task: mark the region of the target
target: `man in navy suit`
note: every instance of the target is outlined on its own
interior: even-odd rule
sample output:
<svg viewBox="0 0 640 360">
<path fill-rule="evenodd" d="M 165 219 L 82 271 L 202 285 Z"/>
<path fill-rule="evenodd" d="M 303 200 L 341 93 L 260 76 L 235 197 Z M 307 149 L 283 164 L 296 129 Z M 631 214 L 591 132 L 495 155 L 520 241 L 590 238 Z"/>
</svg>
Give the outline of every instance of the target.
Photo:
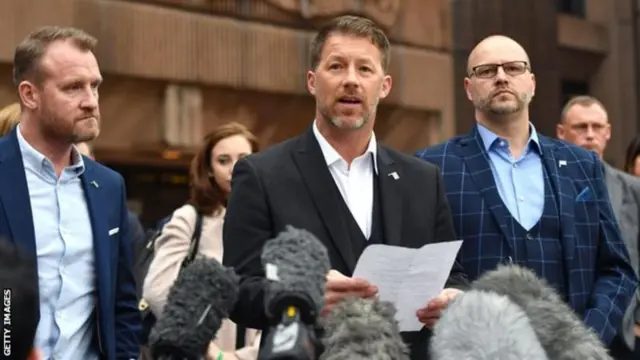
<svg viewBox="0 0 640 360">
<path fill-rule="evenodd" d="M 124 181 L 120 175 L 80 154 L 73 144 L 95 138 L 99 133 L 100 115 L 98 103 L 98 88 L 102 80 L 97 61 L 93 53 L 96 39 L 80 30 L 71 28 L 43 27 L 30 34 L 17 46 L 14 57 L 14 78 L 21 104 L 20 124 L 0 140 L 0 235 L 7 238 L 36 259 L 33 265 L 36 269 L 39 297 L 38 325 L 35 344 L 45 359 L 82 360 L 106 359 L 111 360 L 137 359 L 139 352 L 138 335 L 141 327 L 131 266 L 131 248 L 128 231 Z"/>
<path fill-rule="evenodd" d="M 574 145 L 552 139 L 537 133 L 529 118 L 528 106 L 534 95 L 535 79 L 527 53 L 517 42 L 504 36 L 491 36 L 480 42 L 469 55 L 465 89 L 475 108 L 476 125 L 470 134 L 456 137 L 443 144 L 418 152 L 418 157 L 437 165 L 441 169 L 457 235 L 464 240 L 459 259 L 471 281 L 502 263 L 515 263 L 529 267 L 555 287 L 586 324 L 594 329 L 604 344 L 609 344 L 620 327 L 623 316 L 636 290 L 637 278 L 629 262 L 628 254 L 613 215 L 604 180 L 603 165 L 595 154 Z"/>
</svg>

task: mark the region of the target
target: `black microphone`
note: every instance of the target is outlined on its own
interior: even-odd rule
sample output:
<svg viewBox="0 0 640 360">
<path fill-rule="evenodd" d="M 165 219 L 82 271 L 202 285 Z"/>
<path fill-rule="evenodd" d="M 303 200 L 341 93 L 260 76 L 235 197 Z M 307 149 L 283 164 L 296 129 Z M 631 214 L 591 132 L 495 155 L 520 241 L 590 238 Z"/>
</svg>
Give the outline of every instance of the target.
<svg viewBox="0 0 640 360">
<path fill-rule="evenodd" d="M 390 302 L 354 297 L 349 297 L 336 304 L 320 322 L 324 331 L 322 339 L 324 350 L 319 360 L 409 360 L 409 349 L 402 339 L 397 321 L 395 319 L 396 309 Z"/>
<path fill-rule="evenodd" d="M 149 342 L 153 359 L 160 360 L 200 360 L 205 358 L 210 343 L 214 338 L 221 325 L 223 319 L 227 318 L 237 299 L 239 279 L 231 268 L 226 268 L 213 258 L 199 257 L 181 271 L 169 292 L 166 305 L 161 316 L 152 329 L 149 338 Z"/>
<path fill-rule="evenodd" d="M 259 353 L 258 360 L 315 360 L 321 351 L 316 320 L 324 305 L 324 294 L 327 274 L 330 269 L 330 261 L 326 247 L 314 235 L 307 231 L 288 226 L 278 236 L 265 244 L 261 258 L 269 284 L 265 293 L 265 311 L 272 326 Z"/>
<path fill-rule="evenodd" d="M 434 327 L 430 345 L 431 360 L 449 360 L 453 359 L 480 360 L 549 360 L 537 337 L 528 317 L 522 309 L 505 296 L 490 292 L 472 290 L 457 296 L 455 300 L 449 304 Z"/>
<path fill-rule="evenodd" d="M 531 270 L 517 265 L 500 265 L 496 269 L 486 273 L 471 284 L 471 289 L 488 291 L 507 296 L 510 300 L 522 308 L 529 320 L 541 344 L 550 360 L 560 359 L 565 360 L 608 360 L 612 359 L 594 331 L 586 325 L 545 280 L 540 278 Z"/>
</svg>

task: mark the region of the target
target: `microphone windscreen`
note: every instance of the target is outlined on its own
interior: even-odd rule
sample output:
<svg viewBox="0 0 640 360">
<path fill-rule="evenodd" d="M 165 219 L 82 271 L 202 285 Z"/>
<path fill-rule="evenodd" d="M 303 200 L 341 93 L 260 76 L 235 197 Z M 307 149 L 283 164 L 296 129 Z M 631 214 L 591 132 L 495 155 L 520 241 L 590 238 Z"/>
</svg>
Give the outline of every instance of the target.
<svg viewBox="0 0 640 360">
<path fill-rule="evenodd" d="M 166 305 L 161 316 L 157 321 L 149 336 L 150 347 L 154 358 L 172 355 L 170 358 L 191 359 L 199 359 L 206 354 L 209 344 L 213 340 L 223 321 L 235 304 L 238 295 L 239 279 L 232 269 L 226 268 L 213 258 L 199 257 L 181 271 L 169 292 Z"/>
<path fill-rule="evenodd" d="M 264 247 L 261 258 L 268 279 L 272 280 L 265 293 L 265 302 L 267 315 L 272 318 L 280 316 L 283 310 L 282 306 L 296 305 L 305 309 L 300 310 L 310 312 L 304 316 L 313 317 L 313 319 L 305 319 L 306 322 L 315 322 L 315 316 L 320 313 L 324 305 L 324 296 L 327 274 L 331 267 L 329 256 L 326 247 L 312 234 L 308 231 L 287 226 L 277 237 L 267 242 Z M 297 300 L 296 304 L 289 303 Z M 281 301 L 284 297 L 287 301 Z"/>
<path fill-rule="evenodd" d="M 401 338 L 399 327 L 395 319 L 396 309 L 390 302 L 354 297 L 348 297 L 332 307 L 328 314 L 322 317 L 320 322 L 324 332 L 322 339 L 324 351 L 319 360 L 409 360 L 409 349 Z"/>
<path fill-rule="evenodd" d="M 587 327 L 584 323 L 545 280 L 540 278 L 530 269 L 515 265 L 500 265 L 494 270 L 487 272 L 471 284 L 472 289 L 494 292 L 508 297 L 511 301 L 520 306 L 527 315 L 532 326 L 549 359 L 576 360 L 612 360 L 607 351 L 594 331 Z"/>
<path fill-rule="evenodd" d="M 542 347 L 524 311 L 505 296 L 483 291 L 472 290 L 457 296 L 455 300 L 449 304 L 434 327 L 430 346 L 431 360 L 548 360 L 545 351 Z"/>
</svg>

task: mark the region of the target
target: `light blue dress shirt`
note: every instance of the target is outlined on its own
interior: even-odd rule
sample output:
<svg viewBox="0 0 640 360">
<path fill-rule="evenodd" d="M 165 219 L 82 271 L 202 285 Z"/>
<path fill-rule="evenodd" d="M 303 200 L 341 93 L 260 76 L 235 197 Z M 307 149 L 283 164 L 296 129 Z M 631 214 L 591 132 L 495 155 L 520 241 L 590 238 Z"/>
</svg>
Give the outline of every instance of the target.
<svg viewBox="0 0 640 360">
<path fill-rule="evenodd" d="M 75 164 L 64 169 L 59 178 L 56 175 L 52 162 L 28 144 L 22 135 L 18 124 L 17 135 L 26 175 L 34 224 L 38 269 L 40 308 L 40 321 L 37 329 L 35 345 L 41 350 L 45 360 L 97 360 L 98 356 L 93 344 L 94 328 L 95 324 L 94 311 L 96 304 L 96 282 L 92 228 L 88 207 L 81 182 L 80 176 L 84 171 L 84 164 L 81 155 L 73 148 Z"/>
<path fill-rule="evenodd" d="M 478 130 L 488 154 L 493 175 L 498 191 L 504 203 L 512 215 L 524 229 L 529 230 L 538 223 L 544 209 L 544 177 L 541 158 L 540 146 L 537 133 L 534 126 L 530 123 L 530 138 L 522 154 L 516 159 L 511 154 L 508 141 L 499 137 L 482 125 L 478 124 Z"/>
</svg>

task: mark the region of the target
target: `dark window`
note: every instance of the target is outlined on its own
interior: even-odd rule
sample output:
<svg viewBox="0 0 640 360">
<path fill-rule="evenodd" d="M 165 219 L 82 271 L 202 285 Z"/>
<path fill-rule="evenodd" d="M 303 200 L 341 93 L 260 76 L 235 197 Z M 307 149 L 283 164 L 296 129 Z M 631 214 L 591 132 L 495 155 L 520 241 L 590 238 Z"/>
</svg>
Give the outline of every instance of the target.
<svg viewBox="0 0 640 360">
<path fill-rule="evenodd" d="M 562 81 L 561 90 L 561 102 L 562 106 L 572 98 L 572 97 L 582 95 L 589 95 L 589 86 L 588 82 L 580 81 Z"/>
<path fill-rule="evenodd" d="M 585 0 L 556 0 L 557 4 L 557 8 L 560 13 L 562 13 L 580 17 L 585 17 Z"/>
</svg>

